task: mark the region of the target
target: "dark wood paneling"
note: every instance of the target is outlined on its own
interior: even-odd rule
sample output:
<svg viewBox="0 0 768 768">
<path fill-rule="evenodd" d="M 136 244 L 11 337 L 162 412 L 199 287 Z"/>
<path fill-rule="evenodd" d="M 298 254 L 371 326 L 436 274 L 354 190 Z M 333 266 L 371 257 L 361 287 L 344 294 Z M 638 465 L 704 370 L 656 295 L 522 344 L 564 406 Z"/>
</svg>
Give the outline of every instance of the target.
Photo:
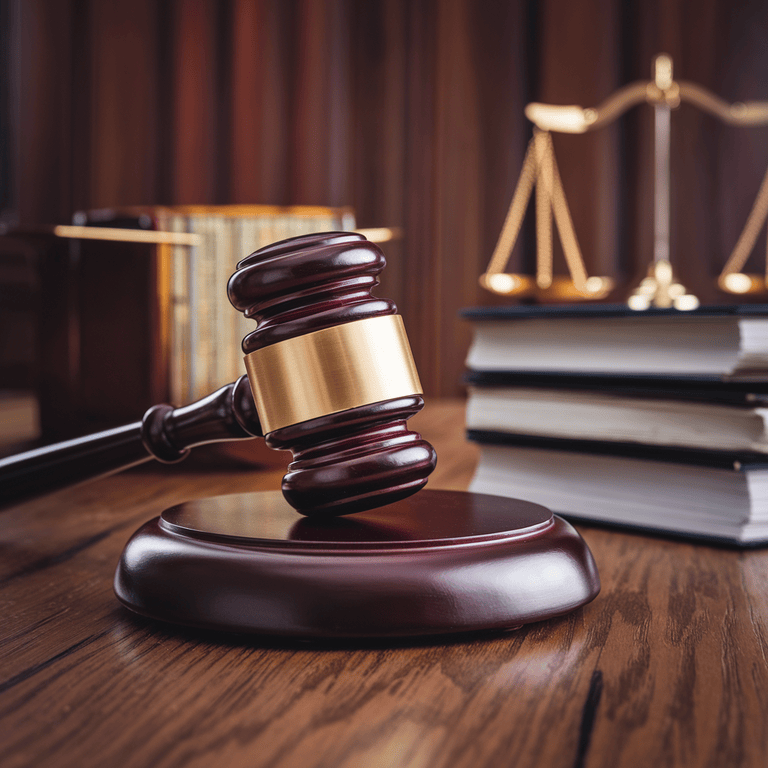
<svg viewBox="0 0 768 768">
<path fill-rule="evenodd" d="M 19 176 L 18 217 L 23 224 L 66 220 L 72 212 L 72 182 L 74 174 L 71 146 L 73 121 L 71 109 L 73 95 L 73 40 L 77 3 L 73 0 L 32 0 L 20 3 L 19 35 L 20 39 L 18 151 L 17 171 Z"/>
<path fill-rule="evenodd" d="M 18 152 L 19 89 L 18 74 L 20 49 L 18 35 L 20 9 L 18 0 L 4 0 L 0 5 L 0 225 L 7 223 L 13 224 L 17 213 L 18 199 L 18 187 L 17 178 L 19 171 L 15 163 Z"/>
<path fill-rule="evenodd" d="M 130 3 L 91 3 L 89 7 L 88 28 L 90 43 L 90 82 L 76 84 L 76 88 L 90 87 L 90 124 L 88 128 L 90 161 L 90 199 L 98 200 L 100 206 L 152 203 L 157 192 L 155 170 L 158 164 L 159 124 L 156 110 L 158 81 L 158 25 L 154 0 L 134 0 Z"/>
<path fill-rule="evenodd" d="M 288 94 L 282 86 L 288 79 L 286 75 L 286 61 L 282 55 L 280 19 L 280 11 L 276 4 L 262 0 L 239 0 L 234 3 L 232 19 L 232 133 L 228 148 L 231 171 L 231 201 L 238 203 L 265 201 L 277 204 L 287 201 L 288 175 L 286 171 L 289 156 L 287 139 L 283 127 L 287 122 Z"/>
<path fill-rule="evenodd" d="M 374 0 L 362 4 L 346 0 L 175 0 L 99 3 L 86 0 L 32 0 L 19 4 L 20 76 L 18 217 L 27 224 L 66 221 L 77 208 L 140 203 L 250 203 L 354 205 L 360 225 L 402 225 L 406 238 L 385 248 L 391 263 L 379 293 L 392 297 L 404 314 L 427 392 L 457 393 L 470 332 L 456 317 L 462 305 L 499 302 L 477 287 L 503 221 L 531 131 L 521 112 L 530 99 L 593 106 L 626 81 L 648 77 L 652 55 L 664 50 L 673 55 L 678 77 L 697 81 L 729 100 L 768 98 L 768 6 L 759 0 L 653 0 L 649 2 L 525 0 Z M 764 129 L 728 129 L 686 106 L 673 115 L 673 257 L 683 281 L 708 301 L 729 299 L 715 292 L 713 281 L 738 237 L 768 161 Z M 556 136 L 556 150 L 578 237 L 590 272 L 615 276 L 627 287 L 644 269 L 652 254 L 652 110 L 634 110 L 613 127 L 588 136 Z M 531 268 L 531 215 L 511 261 L 513 269 Z"/>
<path fill-rule="evenodd" d="M 155 306 L 155 247 L 147 244 L 110 243 L 107 250 L 101 241 L 71 240 L 41 234 L 25 236 L 18 241 L 34 254 L 39 265 L 40 281 L 37 303 L 46 320 L 38 324 L 39 373 L 38 392 L 41 431 L 47 440 L 70 437 L 139 418 L 148 406 L 167 399 L 167 382 L 164 377 L 165 367 L 157 365 L 156 340 L 160 338 L 158 313 Z"/>
<path fill-rule="evenodd" d="M 470 339 L 470 326 L 458 316 L 459 309 L 482 302 L 491 303 L 490 298 L 478 285 L 478 276 L 485 270 L 506 213 L 528 139 L 521 113 L 524 108 L 526 31 L 530 19 L 523 3 L 489 3 L 480 18 L 473 4 L 456 0 L 438 5 L 437 28 L 433 213 L 435 235 L 432 274 L 433 324 L 427 332 L 434 361 L 428 375 L 428 391 L 456 391 Z"/>
<path fill-rule="evenodd" d="M 351 5 L 350 28 L 350 55 L 357 65 L 352 69 L 351 98 L 354 105 L 352 129 L 352 192 L 359 226 L 405 226 L 405 194 L 407 121 L 407 48 L 403 33 L 406 9 L 403 4 L 377 0 L 371 3 Z M 393 300 L 402 312 L 405 308 L 405 284 L 411 277 L 406 267 L 402 240 L 386 244 L 387 267 L 383 274 L 378 294 Z"/>
<path fill-rule="evenodd" d="M 438 35 L 436 21 L 440 8 L 439 0 L 424 0 L 418 3 L 406 4 L 407 75 L 405 88 L 408 129 L 406 135 L 404 184 L 406 248 L 405 267 L 408 273 L 405 283 L 401 310 L 407 324 L 415 358 L 425 389 L 429 391 L 437 380 L 438 365 L 435 340 L 440 320 L 436 307 L 439 297 L 437 286 L 438 278 L 436 202 L 435 198 L 436 154 L 434 145 L 436 92 L 434 87 L 437 77 L 436 52 Z"/>
<path fill-rule="evenodd" d="M 223 161 L 220 138 L 217 134 L 217 116 L 219 111 L 228 107 L 226 100 L 222 102 L 217 81 L 217 4 L 215 0 L 178 0 L 174 5 L 173 27 L 174 43 L 172 67 L 174 84 L 173 101 L 174 106 L 172 132 L 174 156 L 173 173 L 174 181 L 172 202 L 180 204 L 211 204 L 217 202 L 217 166 Z"/>
<path fill-rule="evenodd" d="M 541 4 L 538 28 L 538 81 L 533 100 L 556 104 L 578 104 L 586 107 L 596 105 L 624 84 L 620 76 L 618 52 L 621 41 L 619 35 L 621 6 L 611 0 L 583 0 L 578 3 L 565 3 L 549 0 Z M 594 274 L 615 275 L 618 246 L 618 206 L 622 164 L 619 152 L 619 126 L 611 126 L 602 130 L 584 135 L 557 134 L 553 138 L 558 165 L 582 253 Z M 567 273 L 559 238 L 555 237 L 558 273 Z"/>
<path fill-rule="evenodd" d="M 291 200 L 311 204 L 341 205 L 350 202 L 350 78 L 348 15 L 344 0 L 298 0 L 294 39 L 288 41 L 293 59 L 293 100 L 291 112 L 290 193 Z"/>
</svg>

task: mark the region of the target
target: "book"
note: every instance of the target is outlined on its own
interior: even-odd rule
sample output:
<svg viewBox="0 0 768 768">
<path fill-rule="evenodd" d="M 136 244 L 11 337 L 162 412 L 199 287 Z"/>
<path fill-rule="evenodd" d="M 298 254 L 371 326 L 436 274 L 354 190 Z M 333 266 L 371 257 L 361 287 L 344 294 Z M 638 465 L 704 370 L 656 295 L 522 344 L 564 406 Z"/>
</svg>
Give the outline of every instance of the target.
<svg viewBox="0 0 768 768">
<path fill-rule="evenodd" d="M 692 382 L 666 380 L 659 382 L 636 380 L 628 384 L 616 379 L 601 380 L 597 377 L 573 381 L 572 377 L 537 377 L 524 377 L 518 382 L 513 374 L 506 377 L 507 385 L 488 384 L 482 373 L 469 378 L 466 424 L 469 431 L 494 431 L 519 435 L 730 451 L 741 451 L 768 454 L 768 385 L 764 384 L 746 388 L 741 384 L 721 383 L 708 387 L 703 383 L 687 388 Z"/>
<path fill-rule="evenodd" d="M 768 542 L 768 307 L 704 307 L 692 313 L 661 309 L 638 313 L 623 307 L 577 307 L 472 309 L 462 314 L 474 322 L 475 336 L 468 358 L 467 436 L 482 448 L 471 491 L 530 499 L 570 518 L 723 541 L 745 546 Z"/>
<path fill-rule="evenodd" d="M 502 307 L 469 309 L 461 313 L 474 325 L 474 338 L 467 357 L 467 367 L 473 370 L 587 373 L 629 376 L 695 376 L 716 379 L 758 379 L 768 371 L 768 305 L 712 306 L 685 312 L 672 309 L 652 309 L 640 312 L 618 305 L 575 305 L 548 307 Z"/>
<path fill-rule="evenodd" d="M 240 260 L 261 247 L 285 238 L 314 232 L 355 228 L 355 220 L 351 209 L 316 206 L 234 206 L 181 206 L 115 210 L 112 215 L 124 218 L 132 214 L 158 230 L 187 233 L 199 237 L 199 243 L 184 250 L 177 248 L 171 256 L 169 298 L 172 309 L 168 323 L 169 347 L 171 351 L 168 362 L 169 398 L 173 403 L 184 403 L 202 397 L 245 373 L 241 345 L 244 336 L 256 328 L 253 321 L 246 319 L 230 305 L 226 293 L 227 282 Z M 99 211 L 86 214 L 101 223 L 107 220 L 106 213 Z"/>
<path fill-rule="evenodd" d="M 768 542 L 768 461 L 751 461 L 745 456 L 730 456 L 725 453 L 643 453 L 617 452 L 610 446 L 588 445 L 563 441 L 551 443 L 524 441 L 517 445 L 514 438 L 486 435 L 475 433 L 472 437 L 480 443 L 481 457 L 470 487 L 470 491 L 530 500 L 543 505 L 567 518 L 746 546 L 753 546 Z"/>
</svg>

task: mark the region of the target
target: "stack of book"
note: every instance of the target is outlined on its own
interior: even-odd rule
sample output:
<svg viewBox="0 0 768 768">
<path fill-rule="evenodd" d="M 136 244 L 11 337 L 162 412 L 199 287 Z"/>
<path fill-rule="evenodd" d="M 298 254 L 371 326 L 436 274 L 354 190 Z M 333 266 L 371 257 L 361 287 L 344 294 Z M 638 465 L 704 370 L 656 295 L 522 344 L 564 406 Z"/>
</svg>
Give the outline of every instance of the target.
<svg viewBox="0 0 768 768">
<path fill-rule="evenodd" d="M 510 307 L 467 310 L 463 315 L 473 322 L 475 335 L 467 360 L 469 392 L 467 414 L 468 437 L 481 445 L 481 457 L 471 487 L 473 491 L 536 501 L 567 517 L 749 545 L 768 542 L 768 306 L 705 307 L 695 311 L 649 310 L 639 313 L 620 306 L 559 307 Z"/>
</svg>

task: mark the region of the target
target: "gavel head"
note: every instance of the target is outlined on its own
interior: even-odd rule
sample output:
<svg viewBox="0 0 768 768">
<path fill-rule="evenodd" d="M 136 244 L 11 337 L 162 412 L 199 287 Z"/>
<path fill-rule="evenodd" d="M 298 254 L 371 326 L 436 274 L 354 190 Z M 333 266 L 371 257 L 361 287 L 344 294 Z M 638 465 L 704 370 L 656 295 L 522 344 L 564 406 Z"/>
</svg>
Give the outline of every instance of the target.
<svg viewBox="0 0 768 768">
<path fill-rule="evenodd" d="M 234 307 L 259 324 L 243 341 L 247 369 L 265 438 L 270 448 L 291 450 L 294 456 L 281 485 L 286 500 L 303 515 L 334 516 L 365 510 L 402 499 L 423 488 L 437 461 L 433 447 L 406 426 L 406 420 L 424 407 L 422 392 L 401 319 L 393 302 L 370 295 L 386 262 L 380 249 L 357 233 L 329 232 L 292 238 L 264 247 L 242 260 L 228 283 L 228 295 Z"/>
</svg>

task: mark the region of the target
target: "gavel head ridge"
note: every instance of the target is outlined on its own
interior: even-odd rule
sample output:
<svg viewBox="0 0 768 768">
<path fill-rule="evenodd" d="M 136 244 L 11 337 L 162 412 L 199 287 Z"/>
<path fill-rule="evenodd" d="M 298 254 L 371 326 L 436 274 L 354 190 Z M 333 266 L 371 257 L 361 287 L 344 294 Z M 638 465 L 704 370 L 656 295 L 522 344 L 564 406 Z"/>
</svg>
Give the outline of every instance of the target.
<svg viewBox="0 0 768 768">
<path fill-rule="evenodd" d="M 392 301 L 371 296 L 386 261 L 380 249 L 357 233 L 328 232 L 291 238 L 260 249 L 241 261 L 228 283 L 228 295 L 234 307 L 257 322 L 257 328 L 245 337 L 242 345 L 255 402 L 267 444 L 274 449 L 291 450 L 294 456 L 281 485 L 285 498 L 297 511 L 310 516 L 331 516 L 347 514 L 381 506 L 409 496 L 424 486 L 437 461 L 435 451 L 419 434 L 408 429 L 405 421 L 424 407 L 421 388 L 400 316 Z"/>
</svg>

